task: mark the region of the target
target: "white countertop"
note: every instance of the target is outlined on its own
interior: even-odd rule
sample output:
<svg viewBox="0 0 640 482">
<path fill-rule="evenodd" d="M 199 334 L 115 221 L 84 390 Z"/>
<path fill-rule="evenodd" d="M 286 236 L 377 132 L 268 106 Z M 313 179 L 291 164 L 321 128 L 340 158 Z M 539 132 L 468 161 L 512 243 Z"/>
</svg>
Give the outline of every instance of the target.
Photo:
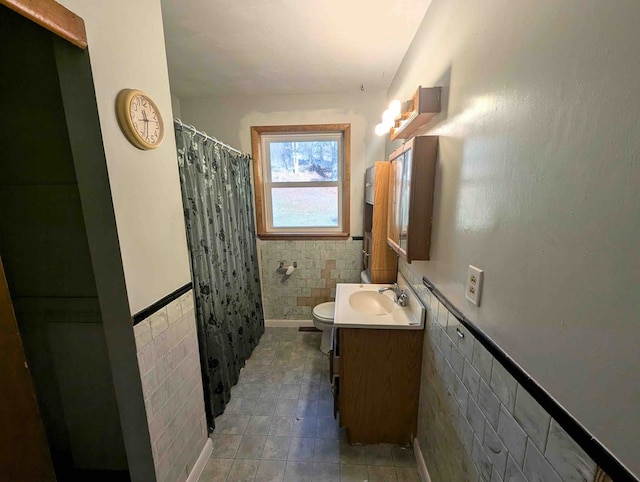
<svg viewBox="0 0 640 482">
<path fill-rule="evenodd" d="M 336 287 L 334 326 L 338 328 L 342 327 L 359 328 L 420 330 L 424 329 L 425 309 L 421 302 L 400 273 L 398 279 L 399 287 L 409 294 L 407 307 L 401 307 L 392 302 L 395 296 L 394 291 L 386 291 L 378 294 L 378 289 L 393 286 L 385 284 L 338 283 Z M 363 301 L 370 293 L 372 297 L 369 304 L 363 309 Z M 386 301 L 377 297 L 387 297 Z M 354 301 L 359 297 L 359 304 Z M 369 293 L 360 295 L 361 291 Z M 350 298 L 355 294 L 355 298 Z"/>
</svg>

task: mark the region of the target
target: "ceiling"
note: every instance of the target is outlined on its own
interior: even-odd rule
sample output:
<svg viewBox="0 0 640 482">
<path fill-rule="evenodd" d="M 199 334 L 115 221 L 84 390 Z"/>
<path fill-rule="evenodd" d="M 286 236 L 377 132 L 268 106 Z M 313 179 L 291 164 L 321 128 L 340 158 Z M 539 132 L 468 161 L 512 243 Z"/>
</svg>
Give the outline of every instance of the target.
<svg viewBox="0 0 640 482">
<path fill-rule="evenodd" d="M 162 0 L 163 18 L 169 71 L 172 93 L 181 98 L 217 96 L 221 95 L 343 93 L 359 90 L 363 84 L 366 90 L 387 90 L 427 10 L 431 0 Z"/>
</svg>

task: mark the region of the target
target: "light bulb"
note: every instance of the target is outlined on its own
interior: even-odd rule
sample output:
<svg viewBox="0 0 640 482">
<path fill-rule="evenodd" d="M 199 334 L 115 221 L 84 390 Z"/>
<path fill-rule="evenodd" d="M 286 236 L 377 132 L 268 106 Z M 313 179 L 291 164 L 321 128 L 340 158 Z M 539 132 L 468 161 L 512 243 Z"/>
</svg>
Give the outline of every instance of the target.
<svg viewBox="0 0 640 482">
<path fill-rule="evenodd" d="M 389 130 L 388 128 L 384 128 L 386 127 L 381 123 L 380 123 L 376 125 L 375 130 L 376 135 L 381 136 L 385 135 Z"/>
<path fill-rule="evenodd" d="M 383 112 L 382 116 L 383 124 L 389 124 L 393 125 L 395 119 L 395 115 L 389 110 L 391 109 L 388 109 Z"/>
<path fill-rule="evenodd" d="M 400 101 L 396 99 L 394 99 L 389 105 L 388 111 L 393 115 L 394 119 L 400 116 L 401 114 L 401 110 L 402 106 Z"/>
</svg>

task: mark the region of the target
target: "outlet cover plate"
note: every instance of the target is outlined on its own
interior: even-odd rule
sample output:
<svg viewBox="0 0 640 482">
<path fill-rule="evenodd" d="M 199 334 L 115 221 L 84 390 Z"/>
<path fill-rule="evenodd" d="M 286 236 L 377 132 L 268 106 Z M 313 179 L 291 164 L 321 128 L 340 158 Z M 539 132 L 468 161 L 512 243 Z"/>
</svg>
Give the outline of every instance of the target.
<svg viewBox="0 0 640 482">
<path fill-rule="evenodd" d="M 469 266 L 466 284 L 466 298 L 471 302 L 477 306 L 480 306 L 480 300 L 482 288 L 483 276 L 483 270 L 480 269 L 471 265 Z"/>
</svg>

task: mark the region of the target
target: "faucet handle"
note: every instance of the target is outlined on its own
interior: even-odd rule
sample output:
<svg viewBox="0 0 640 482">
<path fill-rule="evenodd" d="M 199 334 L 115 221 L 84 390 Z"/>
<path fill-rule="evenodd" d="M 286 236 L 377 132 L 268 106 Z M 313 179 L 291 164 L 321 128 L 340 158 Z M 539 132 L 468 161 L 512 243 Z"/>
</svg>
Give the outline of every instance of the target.
<svg viewBox="0 0 640 482">
<path fill-rule="evenodd" d="M 406 307 L 408 303 L 408 299 L 409 295 L 406 290 L 401 290 L 401 291 L 397 296 L 396 302 L 399 306 L 404 307 Z"/>
</svg>

